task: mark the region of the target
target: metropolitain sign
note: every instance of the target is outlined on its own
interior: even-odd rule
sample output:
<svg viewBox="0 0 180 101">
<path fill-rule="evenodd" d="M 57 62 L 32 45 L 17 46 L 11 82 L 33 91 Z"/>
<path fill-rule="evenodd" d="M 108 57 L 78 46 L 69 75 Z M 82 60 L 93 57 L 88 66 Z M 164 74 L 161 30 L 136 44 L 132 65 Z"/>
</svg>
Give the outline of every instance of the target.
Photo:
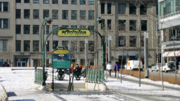
<svg viewBox="0 0 180 101">
<path fill-rule="evenodd" d="M 62 29 L 58 31 L 58 36 L 80 36 L 85 37 L 86 36 L 90 36 L 90 31 L 89 30 L 81 29 L 83 30 L 79 29 Z"/>
</svg>

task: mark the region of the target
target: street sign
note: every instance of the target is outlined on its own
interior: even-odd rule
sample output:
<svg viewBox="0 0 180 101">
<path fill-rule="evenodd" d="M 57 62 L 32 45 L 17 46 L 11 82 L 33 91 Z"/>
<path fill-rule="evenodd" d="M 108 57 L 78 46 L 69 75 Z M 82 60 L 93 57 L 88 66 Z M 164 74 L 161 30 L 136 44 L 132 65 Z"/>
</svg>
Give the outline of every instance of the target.
<svg viewBox="0 0 180 101">
<path fill-rule="evenodd" d="M 71 55 L 69 50 L 56 50 L 52 52 L 52 67 L 55 68 L 59 68 L 63 69 L 66 68 L 70 68 L 71 62 Z"/>
<path fill-rule="evenodd" d="M 62 29 L 58 31 L 58 36 L 62 36 L 60 37 L 65 36 L 80 36 L 85 37 L 86 36 L 90 36 L 90 31 L 89 30 L 81 29 L 83 30 L 79 29 Z"/>
<path fill-rule="evenodd" d="M 69 50 L 56 50 L 51 53 L 53 54 L 68 54 L 69 52 Z"/>
</svg>

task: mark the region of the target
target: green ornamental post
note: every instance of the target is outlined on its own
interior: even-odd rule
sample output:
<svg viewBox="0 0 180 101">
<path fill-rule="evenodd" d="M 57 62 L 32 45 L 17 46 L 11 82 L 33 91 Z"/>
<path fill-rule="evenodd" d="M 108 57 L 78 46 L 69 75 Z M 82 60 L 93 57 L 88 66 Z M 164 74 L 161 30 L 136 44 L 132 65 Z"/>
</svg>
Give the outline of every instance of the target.
<svg viewBox="0 0 180 101">
<path fill-rule="evenodd" d="M 49 18 L 45 18 L 42 24 L 41 31 L 41 47 L 42 59 L 43 73 L 43 81 L 42 85 L 45 85 L 45 78 L 46 80 L 45 75 L 45 51 L 46 39 L 44 42 L 45 29 L 46 23 L 52 24 L 50 23 L 54 20 L 51 19 L 51 17 L 47 17 Z M 42 30 L 43 30 L 43 31 L 42 32 Z"/>
<path fill-rule="evenodd" d="M 101 44 L 102 42 L 102 72 L 101 79 L 101 83 L 104 83 L 104 69 L 106 64 L 105 63 L 105 56 L 106 42 L 106 37 L 105 24 L 105 20 L 103 18 L 99 17 L 98 16 L 97 21 L 102 25 L 103 29 L 103 34 L 101 42 L 102 40 Z"/>
</svg>

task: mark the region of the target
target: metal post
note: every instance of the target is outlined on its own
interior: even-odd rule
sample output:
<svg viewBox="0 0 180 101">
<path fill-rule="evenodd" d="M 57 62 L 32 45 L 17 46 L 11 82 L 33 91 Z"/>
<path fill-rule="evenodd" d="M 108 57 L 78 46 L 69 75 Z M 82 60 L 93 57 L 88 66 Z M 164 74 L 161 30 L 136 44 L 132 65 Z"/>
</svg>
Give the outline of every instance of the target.
<svg viewBox="0 0 180 101">
<path fill-rule="evenodd" d="M 148 33 L 146 32 L 144 32 L 144 57 L 145 71 L 145 78 L 148 78 L 149 76 L 149 71 L 147 70 L 148 66 Z"/>
<path fill-rule="evenodd" d="M 103 32 L 102 43 L 102 79 L 101 77 L 102 81 L 101 83 L 105 82 L 104 81 L 104 75 L 105 63 L 105 59 L 106 53 L 105 55 L 106 45 L 106 35 L 105 26 L 105 22 L 103 20 L 102 24 L 103 28 Z"/>
<path fill-rule="evenodd" d="M 85 75 L 87 78 L 87 74 L 86 73 L 88 69 L 88 41 L 89 40 L 85 39 L 85 66 L 86 70 Z M 86 78 L 86 80 L 87 80 L 87 79 Z"/>
<path fill-rule="evenodd" d="M 111 40 L 112 40 L 111 36 L 108 36 L 108 61 L 111 61 Z"/>
<path fill-rule="evenodd" d="M 162 92 L 164 90 L 163 79 L 163 67 L 162 69 L 163 65 L 163 48 L 162 44 L 164 39 L 163 36 L 163 30 L 161 30 L 161 67 L 162 71 L 161 74 L 162 86 Z M 161 24 L 161 26 L 162 26 L 162 25 Z"/>
<path fill-rule="evenodd" d="M 45 60 L 45 55 L 44 44 L 45 46 L 44 37 L 45 30 L 44 27 L 45 29 L 45 24 L 43 24 L 43 32 L 42 36 L 43 34 L 42 39 L 43 46 L 42 55 L 42 59 L 43 73 L 43 81 L 42 85 L 45 85 L 45 63 L 44 58 Z"/>
<path fill-rule="evenodd" d="M 141 73 L 140 69 L 141 63 L 140 64 L 141 58 L 141 18 L 139 18 L 139 88 L 141 85 Z"/>
</svg>

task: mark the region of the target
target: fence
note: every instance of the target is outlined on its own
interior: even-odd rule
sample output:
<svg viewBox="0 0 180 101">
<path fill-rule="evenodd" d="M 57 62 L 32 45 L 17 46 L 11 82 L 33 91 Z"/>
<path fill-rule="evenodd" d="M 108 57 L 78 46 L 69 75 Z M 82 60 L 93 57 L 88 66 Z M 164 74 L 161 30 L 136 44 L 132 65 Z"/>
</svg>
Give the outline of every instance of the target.
<svg viewBox="0 0 180 101">
<path fill-rule="evenodd" d="M 42 85 L 43 81 L 43 69 L 38 67 L 39 68 L 35 67 L 35 83 L 38 84 Z"/>
<path fill-rule="evenodd" d="M 88 79 L 88 82 L 91 83 L 104 83 L 104 79 L 103 81 L 101 76 L 103 75 L 101 75 L 102 73 L 102 69 L 97 69 L 99 68 L 94 69 L 90 69 L 92 68 L 88 69 L 88 77 L 87 75 Z"/>
</svg>

